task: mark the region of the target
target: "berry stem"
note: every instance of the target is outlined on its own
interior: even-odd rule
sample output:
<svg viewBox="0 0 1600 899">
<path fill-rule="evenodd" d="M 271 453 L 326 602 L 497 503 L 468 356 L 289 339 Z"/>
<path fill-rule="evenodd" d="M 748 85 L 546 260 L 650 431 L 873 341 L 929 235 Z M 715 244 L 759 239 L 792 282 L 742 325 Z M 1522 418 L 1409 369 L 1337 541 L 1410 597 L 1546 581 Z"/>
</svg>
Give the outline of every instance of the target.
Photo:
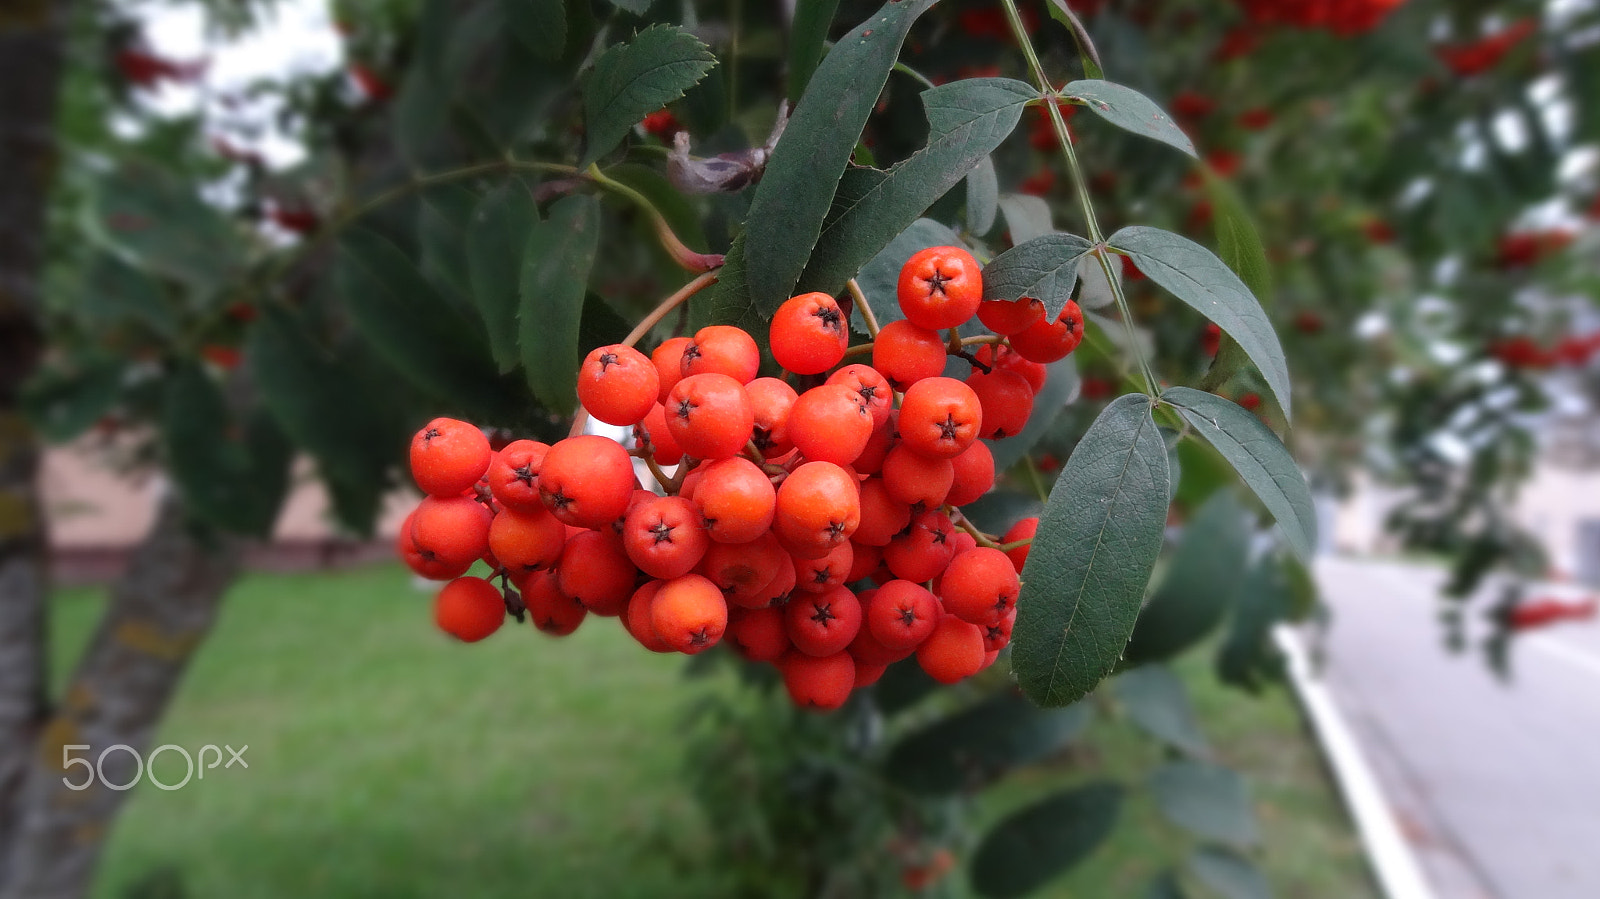
<svg viewBox="0 0 1600 899">
<path fill-rule="evenodd" d="M 1028 537 L 1007 543 L 998 545 L 997 548 L 1004 552 L 1008 552 L 1015 549 L 1030 546 L 1034 538 Z"/>
<path fill-rule="evenodd" d="M 1046 488 L 1041 475 L 1031 455 L 1024 454 L 1022 459 L 1024 470 L 1031 486 L 1041 502 L 1048 502 L 1049 492 Z"/>
<path fill-rule="evenodd" d="M 859 310 L 866 326 L 868 335 L 875 340 L 880 330 L 878 322 L 872 309 L 856 279 L 852 278 L 847 281 L 847 287 L 853 298 L 856 306 Z"/>
<path fill-rule="evenodd" d="M 860 344 L 849 347 L 844 354 L 845 358 L 872 353 L 874 345 L 873 341 L 868 343 Z"/>
<path fill-rule="evenodd" d="M 980 546 L 991 548 L 1000 548 L 994 539 L 979 530 L 961 514 L 959 510 L 952 506 L 946 505 L 944 509 L 946 515 L 950 517 L 953 523 L 973 537 Z"/>
<path fill-rule="evenodd" d="M 703 273 L 666 298 L 640 322 L 623 340 L 622 346 L 633 347 L 645 336 L 668 314 L 696 293 L 718 280 L 718 270 L 714 269 Z"/>
<path fill-rule="evenodd" d="M 671 480 L 655 460 L 652 454 L 639 450 L 633 450 L 630 455 L 643 460 L 657 482 L 664 490 L 668 489 Z"/>
<path fill-rule="evenodd" d="M 659 209 L 647 198 L 632 188 L 605 175 L 596 164 L 592 164 L 582 175 L 601 187 L 626 199 L 646 213 L 651 219 L 657 235 L 663 247 L 679 265 L 687 270 L 697 272 L 709 272 L 721 266 L 725 257 L 719 254 L 703 254 L 689 249 L 677 236 Z"/>
<path fill-rule="evenodd" d="M 1159 381 L 1143 353 L 1139 351 L 1131 313 L 1120 280 L 1113 272 L 1104 245 L 1104 237 L 1094 211 L 1085 177 L 1075 153 L 1065 120 L 1057 102 L 1059 95 L 1049 80 L 1025 30 L 1015 0 L 1002 0 L 1009 26 L 1028 63 L 1044 99 L 1044 105 L 1071 177 L 1084 218 L 1090 242 L 1096 246 L 1093 252 L 1106 278 L 1129 338 L 1129 349 L 1135 356 L 1145 380 L 1144 392 L 1153 398 L 1157 396 Z"/>
<path fill-rule="evenodd" d="M 959 342 L 962 347 L 966 346 L 986 344 L 1001 344 L 1007 341 L 1005 336 L 992 334 L 961 338 Z"/>
<path fill-rule="evenodd" d="M 574 437 L 583 434 L 587 422 L 589 418 L 589 414 L 587 409 L 580 405 L 574 417 L 573 423 L 569 429 L 568 437 Z"/>
</svg>

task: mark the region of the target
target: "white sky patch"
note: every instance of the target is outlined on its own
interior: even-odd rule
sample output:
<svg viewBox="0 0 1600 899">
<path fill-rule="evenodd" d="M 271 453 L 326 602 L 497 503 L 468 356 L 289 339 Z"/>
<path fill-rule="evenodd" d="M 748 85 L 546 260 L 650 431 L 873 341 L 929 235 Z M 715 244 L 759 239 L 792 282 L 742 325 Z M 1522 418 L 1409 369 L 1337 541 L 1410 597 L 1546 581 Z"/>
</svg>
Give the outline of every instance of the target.
<svg viewBox="0 0 1600 899">
<path fill-rule="evenodd" d="M 286 84 L 301 78 L 323 76 L 343 68 L 345 60 L 344 46 L 332 20 L 327 0 L 280 0 L 264 9 L 260 26 L 230 39 L 207 31 L 205 13 L 197 3 L 176 4 L 156 1 L 131 3 L 127 9 L 144 23 L 144 34 L 152 53 L 177 62 L 208 61 L 205 73 L 195 84 L 180 84 L 164 81 L 156 88 L 139 92 L 146 110 L 163 117 L 201 114 L 208 125 L 208 133 L 218 133 L 237 146 L 260 154 L 270 167 L 279 169 L 297 164 L 306 154 L 299 136 L 286 132 L 278 122 L 282 99 L 268 91 L 251 97 L 249 88 L 266 84 Z"/>
</svg>

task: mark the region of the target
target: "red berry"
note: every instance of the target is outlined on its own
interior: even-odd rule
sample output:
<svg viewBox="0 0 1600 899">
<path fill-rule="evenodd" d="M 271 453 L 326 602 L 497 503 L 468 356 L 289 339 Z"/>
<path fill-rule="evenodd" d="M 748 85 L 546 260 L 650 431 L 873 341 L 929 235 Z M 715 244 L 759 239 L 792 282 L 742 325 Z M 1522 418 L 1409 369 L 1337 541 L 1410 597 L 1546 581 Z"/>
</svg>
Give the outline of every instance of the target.
<svg viewBox="0 0 1600 899">
<path fill-rule="evenodd" d="M 770 343 L 773 356 L 780 366 L 797 374 L 818 374 L 834 366 L 842 359 L 848 344 L 848 329 L 842 312 L 832 296 L 821 293 L 808 293 L 789 299 L 774 313 L 770 328 Z"/>
<path fill-rule="evenodd" d="M 506 508 L 495 515 L 489 530 L 488 540 L 489 550 L 500 564 L 512 574 L 550 569 L 556 565 L 564 549 L 566 538 L 565 526 L 541 506 L 527 512 Z"/>
<path fill-rule="evenodd" d="M 437 595 L 434 608 L 435 622 L 441 630 L 464 642 L 477 642 L 493 634 L 503 623 L 506 613 L 503 595 L 492 583 L 478 577 L 460 577 L 445 585 Z"/>
<path fill-rule="evenodd" d="M 912 650 L 932 633 L 941 613 L 939 602 L 928 590 L 917 583 L 896 579 L 885 584 L 877 591 L 867 611 L 866 622 L 876 640 L 888 650 Z"/>
<path fill-rule="evenodd" d="M 953 482 L 954 472 L 951 460 L 927 456 L 914 451 L 903 443 L 890 450 L 882 465 L 882 480 L 890 498 L 909 507 L 919 505 L 925 508 L 936 508 L 945 502 Z"/>
<path fill-rule="evenodd" d="M 997 300 L 985 300 L 979 306 L 976 314 L 984 326 L 994 333 L 1001 335 L 1010 335 L 1020 332 L 1041 319 L 1045 311 L 1043 304 L 1037 299 L 1024 297 L 1013 301 Z"/>
<path fill-rule="evenodd" d="M 981 440 L 975 442 L 952 460 L 953 481 L 944 501 L 952 506 L 963 506 L 976 500 L 988 492 L 995 482 L 996 475 L 993 457 L 988 445 Z"/>
<path fill-rule="evenodd" d="M 1010 336 L 1009 341 L 1018 354 L 1024 358 L 1037 363 L 1050 363 L 1065 357 L 1075 350 L 1083 338 L 1083 314 L 1077 303 L 1069 300 L 1054 321 L 1040 320 L 1022 331 Z"/>
<path fill-rule="evenodd" d="M 742 383 L 727 375 L 713 372 L 686 376 L 673 389 L 665 403 L 668 429 L 685 453 L 697 459 L 726 459 L 739 453 L 751 439 L 754 422 L 753 410 Z"/>
<path fill-rule="evenodd" d="M 983 667 L 986 654 L 983 641 L 983 630 L 953 615 L 947 614 L 940 618 L 934 629 L 916 650 L 918 663 L 928 675 L 940 683 L 953 684 L 978 672 Z"/>
<path fill-rule="evenodd" d="M 981 437 L 997 440 L 1017 435 L 1024 428 L 1032 412 L 1034 391 L 1023 376 L 1015 372 L 997 369 L 988 374 L 975 369 L 965 382 L 977 396 L 982 411 L 983 431 Z"/>
<path fill-rule="evenodd" d="M 873 432 L 873 417 L 854 390 L 842 384 L 825 385 L 808 390 L 795 402 L 788 419 L 788 436 L 795 446 L 808 460 L 832 462 L 839 465 L 850 465 L 865 448 Z"/>
<path fill-rule="evenodd" d="M 997 624 L 1015 607 L 1020 587 L 1017 573 L 1004 553 L 994 548 L 978 547 L 957 554 L 946 569 L 942 584 L 941 598 L 947 611 L 963 620 L 985 627 Z"/>
<path fill-rule="evenodd" d="M 533 572 L 515 582 L 520 591 L 529 619 L 536 628 L 545 633 L 557 637 L 571 635 L 587 617 L 588 609 L 561 592 L 555 572 L 546 570 Z"/>
<path fill-rule="evenodd" d="M 539 472 L 550 447 L 542 442 L 527 440 L 517 440 L 508 444 L 494 455 L 486 476 L 493 496 L 502 508 L 528 512 L 545 510 L 539 495 Z"/>
<path fill-rule="evenodd" d="M 823 657 L 844 651 L 855 637 L 862 624 L 862 608 L 855 594 L 843 587 L 835 587 L 821 594 L 794 594 L 784 608 L 784 612 L 788 634 L 796 649 L 808 655 Z"/>
<path fill-rule="evenodd" d="M 930 247 L 913 255 L 900 270 L 897 286 L 897 298 L 907 320 L 918 326 L 934 330 L 957 327 L 967 321 L 977 312 L 983 293 L 981 268 L 972 255 L 960 247 Z"/>
<path fill-rule="evenodd" d="M 691 502 L 680 497 L 650 495 L 648 499 L 631 509 L 625 518 L 623 542 L 628 558 L 643 572 L 653 578 L 670 579 L 689 573 L 698 565 L 709 547 L 710 540 L 701 522 L 700 513 Z"/>
<path fill-rule="evenodd" d="M 782 610 L 777 608 L 763 608 L 753 609 L 735 608 L 730 610 L 730 617 L 725 638 L 732 647 L 748 660 L 759 662 L 777 662 L 791 647 Z"/>
<path fill-rule="evenodd" d="M 651 621 L 659 637 L 675 650 L 687 654 L 696 654 L 712 647 L 720 640 L 728 622 L 728 608 L 720 590 L 709 579 L 697 574 L 689 574 L 666 582 L 655 596 L 651 611 Z"/>
<path fill-rule="evenodd" d="M 936 377 L 917 382 L 907 390 L 900 407 L 899 428 L 901 445 L 924 455 L 947 459 L 955 457 L 969 447 L 983 430 L 982 408 L 976 395 L 966 384 L 950 378 Z"/>
<path fill-rule="evenodd" d="M 713 325 L 700 329 L 683 351 L 681 369 L 684 377 L 713 372 L 726 375 L 742 385 L 754 379 L 759 368 L 760 354 L 754 339 L 743 330 L 733 326 Z"/>
<path fill-rule="evenodd" d="M 562 592 L 594 614 L 614 618 L 623 612 L 635 586 L 637 570 L 624 549 L 622 540 L 608 528 L 602 531 L 580 531 L 567 541 L 558 571 L 558 585 Z"/>
<path fill-rule="evenodd" d="M 786 689 L 793 703 L 798 707 L 826 711 L 834 710 L 842 706 L 854 688 L 855 662 L 848 653 L 842 652 L 823 658 L 813 657 L 800 652 L 790 651 L 778 663 Z"/>
<path fill-rule="evenodd" d="M 683 356 L 686 349 L 693 341 L 688 337 L 674 337 L 662 342 L 651 354 L 651 360 L 658 373 L 658 392 L 657 401 L 664 404 L 670 391 L 683 376 Z"/>
<path fill-rule="evenodd" d="M 482 431 L 469 423 L 447 418 L 437 418 L 430 422 L 414 436 L 410 450 L 410 468 L 419 487 L 430 496 L 451 497 L 471 489 L 486 472 L 491 460 L 491 446 Z"/>
<path fill-rule="evenodd" d="M 735 457 L 702 466 L 703 473 L 693 492 L 694 503 L 711 539 L 723 543 L 744 543 L 754 540 L 769 530 L 775 512 L 776 492 L 769 477 L 747 458 Z"/>
<path fill-rule="evenodd" d="M 562 522 L 576 527 L 599 528 L 608 526 L 626 512 L 638 483 L 629 455 L 623 447 L 608 438 L 595 435 L 579 435 L 558 441 L 547 453 L 540 470 L 539 489 L 543 504 Z"/>
<path fill-rule="evenodd" d="M 757 378 L 744 387 L 751 404 L 753 415 L 752 441 L 765 459 L 774 459 L 784 455 L 794 448 L 793 442 L 789 439 L 787 426 L 791 410 L 798 398 L 795 390 L 786 383 L 776 378 Z"/>
<path fill-rule="evenodd" d="M 1028 517 L 1018 521 L 1001 537 L 1000 544 L 1007 544 L 1034 537 L 1040 520 L 1036 517 Z M 1031 543 L 1005 551 L 1005 553 L 1011 561 L 1014 569 L 1020 574 L 1023 569 L 1031 547 Z"/>
<path fill-rule="evenodd" d="M 429 560 L 446 569 L 470 565 L 489 551 L 489 532 L 493 515 L 486 506 L 467 496 L 442 497 L 430 496 L 423 499 L 411 516 L 411 537 L 416 553 L 425 560 Z"/>
<path fill-rule="evenodd" d="M 928 581 L 942 573 L 951 560 L 954 548 L 951 542 L 955 528 L 942 512 L 928 511 L 913 516 L 909 529 L 891 541 L 884 551 L 884 561 L 896 577 L 919 583 Z"/>
<path fill-rule="evenodd" d="M 583 362 L 578 375 L 577 392 L 579 400 L 594 418 L 605 423 L 618 426 L 632 426 L 642 421 L 658 399 L 659 375 L 651 361 L 635 349 L 618 344 L 601 347 L 590 352 Z"/>
<path fill-rule="evenodd" d="M 945 342 L 937 332 L 917 326 L 908 321 L 902 320 L 886 324 L 880 330 L 873 344 L 872 365 L 894 389 L 903 390 L 922 379 L 937 377 L 944 371 L 947 351 Z"/>
</svg>

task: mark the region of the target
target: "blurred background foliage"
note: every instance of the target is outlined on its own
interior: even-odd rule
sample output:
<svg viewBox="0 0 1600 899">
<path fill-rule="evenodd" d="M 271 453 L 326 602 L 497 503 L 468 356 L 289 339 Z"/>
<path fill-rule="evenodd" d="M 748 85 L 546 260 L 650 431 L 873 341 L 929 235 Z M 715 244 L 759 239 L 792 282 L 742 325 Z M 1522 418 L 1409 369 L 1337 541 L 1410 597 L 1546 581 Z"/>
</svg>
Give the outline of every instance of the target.
<svg viewBox="0 0 1600 899">
<path fill-rule="evenodd" d="M 501 438 L 562 434 L 567 410 L 549 397 L 543 359 L 509 336 L 552 204 L 576 195 L 600 200 L 598 263 L 580 282 L 579 352 L 614 340 L 685 278 L 656 216 L 694 253 L 726 253 L 749 209 L 749 189 L 692 193 L 671 148 L 686 135 L 691 156 L 749 166 L 823 42 L 875 12 L 873 2 L 762 4 L 657 0 L 401 0 L 334 3 L 338 50 L 320 63 L 216 89 L 207 69 L 283 7 L 216 0 L 204 4 L 83 2 L 72 9 L 41 312 L 49 349 L 27 395 L 33 422 L 51 442 L 96 435 L 113 465 L 166 471 L 197 528 L 269 535 L 298 454 L 310 455 L 343 529 L 370 534 L 385 496 L 403 486 L 407 435 L 425 419 L 450 413 L 495 426 Z M 1466 598 L 1493 571 L 1545 575 L 1543 552 L 1508 514 L 1518 484 L 1543 455 L 1592 466 L 1600 434 L 1583 424 L 1600 393 L 1592 218 L 1600 212 L 1600 13 L 1593 4 L 1495 0 L 1073 0 L 1110 78 L 1154 97 L 1195 140 L 1201 164 L 1079 114 L 1069 120 L 1102 223 L 1167 227 L 1218 249 L 1266 305 L 1289 355 L 1297 414 L 1292 431 L 1236 345 L 1128 267 L 1123 274 L 1140 331 L 1162 379 L 1216 391 L 1255 411 L 1292 445 L 1320 493 L 1336 497 L 1366 477 L 1406 491 L 1388 524 L 1405 548 L 1450 559 L 1453 594 Z M 926 703 L 914 671 L 893 670 L 873 697 L 822 723 L 742 698 L 715 701 L 700 717 L 688 772 L 710 817 L 731 823 L 696 851 L 731 860 L 729 895 L 871 896 L 916 886 L 901 876 L 957 849 L 985 895 L 1024 895 L 1106 837 L 1123 793 L 1145 789 L 1176 823 L 1172 874 L 1156 871 L 1157 888 L 1255 896 L 1260 835 L 1235 774 L 1214 764 L 1169 659 L 1204 643 L 1223 682 L 1255 690 L 1279 673 L 1269 625 L 1314 613 L 1314 588 L 1213 454 L 1189 440 L 1173 448 L 1176 527 L 1123 673 L 1078 707 L 1043 713 L 1012 697 L 1004 677 Z M 854 157 L 883 169 L 922 147 L 928 128 L 918 94 L 928 85 L 987 75 L 1028 78 L 998 4 L 948 0 L 917 21 Z M 985 256 L 1048 230 L 1084 230 L 1042 109 L 1032 109 L 983 170 L 932 206 L 926 217 Z M 683 25 L 719 62 L 699 84 L 598 155 L 607 184 L 569 167 L 589 150 L 581 81 L 603 49 L 656 24 Z M 1099 407 L 1124 389 L 1122 331 L 1091 315 L 1091 340 L 1051 380 L 1063 410 L 1009 445 L 1011 470 L 973 518 L 996 534 L 1033 509 Z M 1056 757 L 1099 715 L 1154 734 L 1144 769 L 1025 796 L 978 828 L 968 803 L 1007 772 Z M 181 9 L 202 15 L 217 57 L 168 59 L 144 36 L 151 22 Z M 1077 46 L 1043 3 L 1023 10 L 1047 69 L 1063 82 L 1082 75 Z M 1017 828 L 1032 835 L 1032 856 L 1003 854 Z M 864 847 L 887 847 L 897 866 L 876 865 Z M 928 888 L 965 890 L 938 871 Z M 540 214 L 517 216 L 501 207 L 525 201 Z M 656 338 L 686 326 L 669 315 Z M 1107 290 L 1086 277 L 1080 298 Z"/>
</svg>

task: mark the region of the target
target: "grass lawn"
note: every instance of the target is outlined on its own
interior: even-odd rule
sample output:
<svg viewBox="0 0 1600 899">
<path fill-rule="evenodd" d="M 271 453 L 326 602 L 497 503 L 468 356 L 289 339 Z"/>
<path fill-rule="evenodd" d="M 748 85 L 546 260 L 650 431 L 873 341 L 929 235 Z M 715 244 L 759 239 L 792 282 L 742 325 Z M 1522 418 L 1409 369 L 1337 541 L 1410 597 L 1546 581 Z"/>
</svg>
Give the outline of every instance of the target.
<svg viewBox="0 0 1600 899">
<path fill-rule="evenodd" d="M 681 659 L 644 653 L 614 621 L 596 620 L 559 642 L 514 626 L 478 646 L 458 646 L 433 632 L 426 595 L 395 565 L 341 573 L 249 576 L 237 587 L 184 685 L 158 740 L 194 750 L 205 744 L 246 745 L 250 769 L 219 769 L 170 793 L 143 784 L 133 791 L 104 860 L 95 895 L 326 899 L 430 897 L 697 897 L 709 895 L 709 884 L 684 873 L 659 846 L 665 834 L 678 846 L 694 846 L 705 825 L 677 776 L 684 712 L 697 696 L 736 689 L 728 675 L 684 681 Z M 1220 760 L 1249 772 L 1267 839 L 1262 860 L 1280 896 L 1345 898 L 1374 895 L 1356 844 L 1288 698 L 1279 691 L 1252 702 L 1217 686 L 1198 656 L 1181 665 Z M 1050 889 L 1052 898 L 1134 895 L 1173 849 L 1152 808 L 1130 803 L 1111 846 Z M 98 591 L 67 591 L 54 606 L 58 669 L 63 677 L 101 607 Z M 1075 771 L 1100 766 L 1113 775 L 1153 746 L 1107 721 L 1073 754 Z M 985 816 L 1000 812 L 1067 776 L 1046 769 L 1015 776 L 984 801 Z M 166 783 L 183 779 L 183 760 L 167 752 L 157 768 Z"/>
</svg>

